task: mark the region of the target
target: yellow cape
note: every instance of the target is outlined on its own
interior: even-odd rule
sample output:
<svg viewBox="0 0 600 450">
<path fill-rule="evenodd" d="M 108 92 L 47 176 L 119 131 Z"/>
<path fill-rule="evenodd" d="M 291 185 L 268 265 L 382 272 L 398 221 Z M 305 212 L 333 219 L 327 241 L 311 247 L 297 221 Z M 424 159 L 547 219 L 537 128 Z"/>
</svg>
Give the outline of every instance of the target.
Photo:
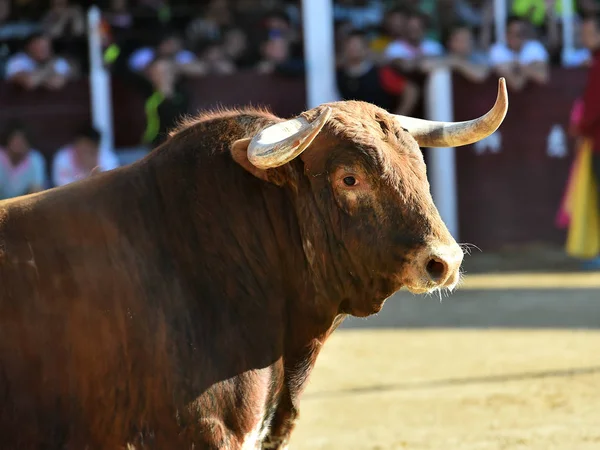
<svg viewBox="0 0 600 450">
<path fill-rule="evenodd" d="M 567 236 L 566 251 L 572 257 L 584 259 L 591 259 L 597 257 L 600 253 L 600 218 L 599 203 L 597 198 L 598 194 L 592 168 L 592 149 L 590 140 L 585 138 L 576 156 L 574 172 L 567 189 L 567 196 L 565 200 L 565 207 L 570 216 L 570 223 Z"/>
</svg>

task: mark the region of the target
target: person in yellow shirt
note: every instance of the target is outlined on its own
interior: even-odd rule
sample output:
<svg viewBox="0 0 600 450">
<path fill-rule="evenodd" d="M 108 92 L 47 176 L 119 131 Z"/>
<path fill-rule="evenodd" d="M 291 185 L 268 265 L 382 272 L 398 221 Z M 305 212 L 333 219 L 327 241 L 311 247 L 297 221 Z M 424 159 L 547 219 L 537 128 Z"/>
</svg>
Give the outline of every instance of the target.
<svg viewBox="0 0 600 450">
<path fill-rule="evenodd" d="M 374 54 L 378 56 L 383 54 L 384 51 L 391 42 L 398 39 L 402 39 L 407 26 L 408 18 L 408 11 L 401 7 L 390 10 L 385 17 L 382 26 L 382 33 L 370 41 L 370 47 Z"/>
</svg>

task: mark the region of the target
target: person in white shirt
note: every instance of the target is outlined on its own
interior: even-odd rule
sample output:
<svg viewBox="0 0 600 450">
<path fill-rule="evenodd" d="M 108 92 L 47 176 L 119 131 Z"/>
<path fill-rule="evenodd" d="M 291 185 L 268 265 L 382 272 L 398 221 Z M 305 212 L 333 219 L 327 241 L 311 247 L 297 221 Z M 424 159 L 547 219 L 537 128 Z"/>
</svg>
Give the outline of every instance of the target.
<svg viewBox="0 0 600 450">
<path fill-rule="evenodd" d="M 496 42 L 490 49 L 489 57 L 490 63 L 497 74 L 505 78 L 509 87 L 515 90 L 522 90 L 529 81 L 539 84 L 546 84 L 549 79 L 549 54 L 541 42 L 528 38 L 529 30 L 529 25 L 524 19 L 515 16 L 508 19 L 506 30 L 506 43 Z"/>
<path fill-rule="evenodd" d="M 447 67 L 460 74 L 468 80 L 474 83 L 484 82 L 488 77 L 490 72 L 490 68 L 488 62 L 487 52 L 482 52 L 475 48 L 475 40 L 471 28 L 465 24 L 456 24 L 449 29 L 444 41 L 446 45 L 447 53 L 444 57 L 431 60 L 422 61 L 421 69 L 425 71 L 432 71 L 439 67 Z"/>
<path fill-rule="evenodd" d="M 7 81 L 17 84 L 22 87 L 30 90 L 40 87 L 44 87 L 55 90 L 62 88 L 72 76 L 73 72 L 68 62 L 64 59 L 53 55 L 50 39 L 42 34 L 34 34 L 27 39 L 24 51 L 14 55 L 7 61 L 5 71 L 5 77 Z"/>
<path fill-rule="evenodd" d="M 418 12 L 412 14 L 408 17 L 405 38 L 393 41 L 387 47 L 384 52 L 384 58 L 389 61 L 398 59 L 405 60 L 418 59 L 424 57 L 438 57 L 444 55 L 444 48 L 439 42 L 425 37 L 426 17 Z"/>
<path fill-rule="evenodd" d="M 68 145 L 58 150 L 53 158 L 52 169 L 52 182 L 54 186 L 62 186 L 86 178 L 96 171 L 107 171 L 119 167 L 118 159 L 112 151 L 100 148 L 101 134 L 92 127 L 85 127 L 77 136 L 71 145 Z"/>
<path fill-rule="evenodd" d="M 0 142 L 0 199 L 11 198 L 38 192 L 46 188 L 46 163 L 42 154 L 36 150 L 32 149 L 28 134 L 23 124 L 15 121 L 8 124 Z"/>
</svg>

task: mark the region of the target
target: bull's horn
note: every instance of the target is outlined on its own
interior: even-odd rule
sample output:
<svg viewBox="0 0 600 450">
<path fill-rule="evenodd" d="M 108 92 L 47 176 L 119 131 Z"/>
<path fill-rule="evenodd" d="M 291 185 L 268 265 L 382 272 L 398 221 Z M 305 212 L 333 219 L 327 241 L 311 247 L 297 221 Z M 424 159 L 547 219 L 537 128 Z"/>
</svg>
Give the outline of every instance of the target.
<svg viewBox="0 0 600 450">
<path fill-rule="evenodd" d="M 490 111 L 478 118 L 472 120 L 460 122 L 443 122 L 431 121 L 398 115 L 395 116 L 402 127 L 410 133 L 421 147 L 453 147 L 467 145 L 482 140 L 496 131 L 503 121 L 506 115 L 508 107 L 508 98 L 505 78 L 500 78 L 496 102 Z"/>
<path fill-rule="evenodd" d="M 274 168 L 284 165 L 298 156 L 307 148 L 321 130 L 331 115 L 332 109 L 328 106 L 323 108 L 322 112 L 310 123 L 301 116 L 290 120 L 272 125 L 258 133 L 250 142 L 247 153 L 249 161 L 255 166 L 260 169 Z"/>
</svg>

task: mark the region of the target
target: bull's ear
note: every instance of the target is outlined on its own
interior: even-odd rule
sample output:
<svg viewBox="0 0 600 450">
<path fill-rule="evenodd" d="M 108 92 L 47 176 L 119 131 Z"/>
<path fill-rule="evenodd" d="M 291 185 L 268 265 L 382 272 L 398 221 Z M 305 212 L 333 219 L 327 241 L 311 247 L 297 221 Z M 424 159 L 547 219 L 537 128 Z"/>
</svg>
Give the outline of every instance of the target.
<svg viewBox="0 0 600 450">
<path fill-rule="evenodd" d="M 260 179 L 275 184 L 281 184 L 277 181 L 277 177 L 269 177 L 268 169 L 266 170 L 260 169 L 251 163 L 248 159 L 248 147 L 252 138 L 246 138 L 237 140 L 233 143 L 230 150 L 233 160 L 248 172 Z"/>
</svg>

